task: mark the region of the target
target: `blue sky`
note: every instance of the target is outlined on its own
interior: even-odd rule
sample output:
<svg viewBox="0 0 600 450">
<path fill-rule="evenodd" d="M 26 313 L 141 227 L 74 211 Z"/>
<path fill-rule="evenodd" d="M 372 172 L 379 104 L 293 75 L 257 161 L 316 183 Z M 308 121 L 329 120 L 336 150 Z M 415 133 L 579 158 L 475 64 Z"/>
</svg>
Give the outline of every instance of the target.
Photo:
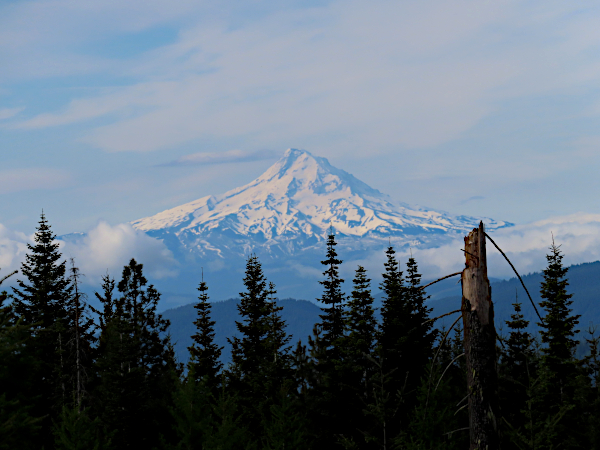
<svg viewBox="0 0 600 450">
<path fill-rule="evenodd" d="M 255 178 L 289 147 L 307 149 L 398 200 L 459 214 L 487 216 L 524 225 L 580 213 L 571 222 L 581 224 L 599 223 L 600 158 L 600 5 L 591 1 L 314 1 L 156 1 L 21 0 L 0 2 L 0 142 L 3 160 L 0 170 L 0 224 L 7 233 L 31 233 L 43 207 L 58 234 L 91 230 L 104 220 L 113 227 L 209 194 L 218 194 Z"/>
</svg>

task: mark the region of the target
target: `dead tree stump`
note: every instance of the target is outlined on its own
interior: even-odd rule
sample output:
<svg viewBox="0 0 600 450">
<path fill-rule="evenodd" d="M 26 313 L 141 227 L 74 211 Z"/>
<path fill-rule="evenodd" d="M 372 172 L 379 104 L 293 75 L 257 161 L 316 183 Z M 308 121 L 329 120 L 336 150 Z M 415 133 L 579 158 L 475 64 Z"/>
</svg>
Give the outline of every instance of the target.
<svg viewBox="0 0 600 450">
<path fill-rule="evenodd" d="M 496 335 L 490 285 L 488 280 L 484 226 L 482 223 L 464 238 L 465 248 L 466 266 L 462 273 L 462 313 L 464 332 L 464 343 L 467 373 L 470 435 L 470 450 L 499 449 L 497 377 L 496 364 Z"/>
</svg>

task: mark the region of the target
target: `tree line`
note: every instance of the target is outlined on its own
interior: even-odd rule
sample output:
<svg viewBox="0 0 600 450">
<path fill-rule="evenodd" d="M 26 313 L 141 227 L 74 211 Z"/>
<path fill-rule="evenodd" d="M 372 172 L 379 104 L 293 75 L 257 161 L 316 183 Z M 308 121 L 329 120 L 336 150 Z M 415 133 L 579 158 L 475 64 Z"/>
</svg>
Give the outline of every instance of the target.
<svg viewBox="0 0 600 450">
<path fill-rule="evenodd" d="M 307 342 L 292 343 L 280 314 L 275 285 L 268 281 L 255 254 L 248 257 L 239 304 L 238 337 L 231 338 L 231 363 L 224 367 L 220 360 L 222 348 L 217 346 L 207 283 L 199 279 L 196 328 L 186 365 L 176 361 L 168 332 L 169 324 L 157 311 L 160 294 L 143 274 L 143 265 L 133 259 L 123 269 L 119 282 L 107 274 L 96 294 L 98 309 L 91 306 L 80 290 L 80 273 L 74 261 L 66 262 L 43 213 L 12 293 L 0 295 L 0 449 L 257 449 L 457 449 L 469 446 L 468 398 L 460 315 L 449 329 L 435 327 L 415 258 L 401 265 L 391 244 L 387 249 L 381 286 L 373 286 L 365 267 L 357 266 L 349 295 L 343 292 L 334 232 L 327 237 L 323 272 L 320 320 Z M 497 367 L 502 449 L 600 449 L 599 341 L 592 327 L 584 338 L 591 351 L 577 358 L 579 316 L 574 315 L 560 248 L 552 243 L 540 287 L 544 317 L 533 334 L 521 311 L 523 306 L 515 299 L 513 316 L 506 323 L 508 334 L 498 337 Z M 379 288 L 383 295 L 380 320 L 376 320 L 372 291 Z"/>
</svg>

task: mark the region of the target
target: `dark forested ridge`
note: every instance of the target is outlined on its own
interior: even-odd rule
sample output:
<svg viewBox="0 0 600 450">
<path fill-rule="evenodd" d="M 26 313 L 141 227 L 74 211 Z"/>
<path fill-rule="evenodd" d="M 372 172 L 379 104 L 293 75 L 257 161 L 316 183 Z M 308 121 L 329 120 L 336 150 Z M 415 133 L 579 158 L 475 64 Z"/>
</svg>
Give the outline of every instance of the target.
<svg viewBox="0 0 600 450">
<path fill-rule="evenodd" d="M 314 325 L 319 321 L 320 308 L 314 303 L 305 300 L 283 299 L 278 302 L 282 307 L 281 317 L 287 324 L 287 332 L 295 343 L 300 338 L 305 344 L 312 333 Z M 162 313 L 164 318 L 170 321 L 169 331 L 178 360 L 187 361 L 189 353 L 187 349 L 192 343 L 191 335 L 196 331 L 193 323 L 195 319 L 194 303 L 167 310 Z M 230 362 L 231 346 L 226 338 L 239 335 L 235 323 L 239 318 L 237 307 L 240 299 L 230 299 L 211 303 L 211 318 L 216 322 L 214 326 L 215 336 L 214 340 L 216 344 L 224 348 L 221 357 L 222 362 Z"/>
<path fill-rule="evenodd" d="M 600 324 L 600 261 L 569 266 L 569 292 L 574 294 L 573 313 L 583 316 L 578 328 L 587 329 L 590 322 Z M 530 322 L 530 329 L 535 331 L 535 313 L 518 278 L 514 278 L 507 280 L 497 280 L 491 283 L 496 322 L 499 332 L 506 332 L 506 322 L 514 312 L 513 303 L 517 297 L 523 304 L 522 309 L 524 318 Z M 287 330 L 294 342 L 300 338 L 305 344 L 308 338 L 312 333 L 314 325 L 319 322 L 320 309 L 316 303 L 304 300 L 284 299 L 279 302 L 283 309 L 281 315 L 288 325 Z M 185 361 L 188 357 L 187 349 L 191 344 L 191 335 L 194 330 L 194 303 L 163 311 L 163 316 L 171 322 L 169 329 L 178 360 Z M 237 299 L 212 302 L 212 316 L 215 321 L 215 342 L 224 348 L 221 359 L 225 363 L 231 359 L 227 337 L 236 335 L 235 321 L 238 320 Z M 439 316 L 460 307 L 461 286 L 456 279 L 449 279 L 431 286 L 425 290 L 431 299 L 426 302 L 433 309 L 432 316 Z M 543 277 L 541 271 L 521 277 L 537 305 L 541 300 L 539 287 Z M 376 315 L 379 319 L 382 299 L 381 289 L 373 289 Z M 455 318 L 442 318 L 436 324 L 438 328 L 450 325 Z"/>
<path fill-rule="evenodd" d="M 455 309 L 444 326 L 435 316 L 458 307 L 455 296 L 428 301 L 416 260 L 398 261 L 393 246 L 387 247 L 385 264 L 379 268 L 356 267 L 349 291 L 344 292 L 339 268 L 343 263 L 332 229 L 323 250 L 320 306 L 303 300 L 281 300 L 256 255 L 248 256 L 240 299 L 210 303 L 210 283 L 199 273 L 196 303 L 159 314 L 157 308 L 162 295 L 145 275 L 143 264 L 132 258 L 119 275 L 106 274 L 95 292 L 96 307 L 91 307 L 79 288 L 80 274 L 75 261 L 64 260 L 46 217 L 42 215 L 36 233 L 11 293 L 0 293 L 0 449 L 121 449 L 136 448 L 221 450 L 230 449 L 306 450 L 311 449 L 479 449 L 481 445 L 472 428 L 472 405 L 482 391 L 470 391 L 466 382 L 478 374 L 466 367 L 461 314 Z M 490 335 L 491 351 L 474 358 L 490 360 L 491 384 L 486 389 L 494 394 L 494 407 L 483 412 L 494 431 L 486 449 L 600 449 L 600 333 L 587 325 L 596 318 L 595 295 L 599 262 L 564 268 L 560 248 L 551 243 L 543 272 L 524 278 L 544 319 L 531 319 L 531 306 L 512 280 L 492 284 L 492 294 L 497 307 L 496 326 L 502 328 L 494 356 L 495 333 Z M 429 290 L 441 297 L 457 288 L 452 280 Z M 379 270 L 384 282 L 375 286 L 368 270 Z M 587 354 L 575 351 L 584 344 Z"/>
</svg>

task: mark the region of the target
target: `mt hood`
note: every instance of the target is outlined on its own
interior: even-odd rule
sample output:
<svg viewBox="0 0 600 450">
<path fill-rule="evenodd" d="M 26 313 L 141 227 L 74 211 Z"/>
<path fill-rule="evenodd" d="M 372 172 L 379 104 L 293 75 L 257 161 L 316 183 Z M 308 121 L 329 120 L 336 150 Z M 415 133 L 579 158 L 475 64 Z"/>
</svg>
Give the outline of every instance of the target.
<svg viewBox="0 0 600 450">
<path fill-rule="evenodd" d="M 251 183 L 217 196 L 207 196 L 194 201 L 133 222 L 134 227 L 165 241 L 171 250 L 200 258 L 226 258 L 230 256 L 246 256 L 253 251 L 264 256 L 278 258 L 304 252 L 317 245 L 321 254 L 323 245 L 319 245 L 333 228 L 342 247 L 350 247 L 354 251 L 380 245 L 391 240 L 396 247 L 406 246 L 435 245 L 458 234 L 463 234 L 477 225 L 481 218 L 448 215 L 442 212 L 410 207 L 406 204 L 397 202 L 344 171 L 331 166 L 326 158 L 316 157 L 304 150 L 288 149 L 282 158 Z M 511 225 L 484 218 L 487 229 L 494 229 Z"/>
</svg>

